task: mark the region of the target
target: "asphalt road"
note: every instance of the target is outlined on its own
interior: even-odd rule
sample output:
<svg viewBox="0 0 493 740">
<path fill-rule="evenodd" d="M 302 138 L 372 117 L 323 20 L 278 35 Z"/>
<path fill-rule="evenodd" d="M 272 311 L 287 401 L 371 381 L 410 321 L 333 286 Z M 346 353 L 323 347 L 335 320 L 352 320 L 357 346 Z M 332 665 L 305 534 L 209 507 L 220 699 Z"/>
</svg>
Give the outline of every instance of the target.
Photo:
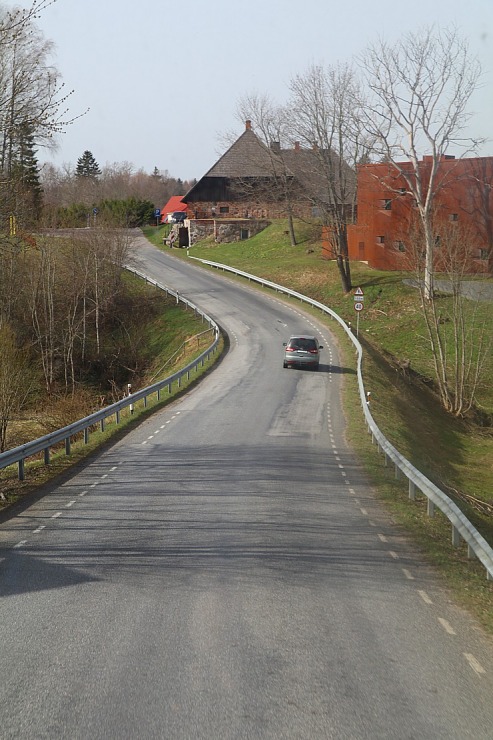
<svg viewBox="0 0 493 740">
<path fill-rule="evenodd" d="M 142 425 L 36 503 L 0 527 L 0 738 L 100 739 L 349 738 L 490 739 L 493 735 L 492 646 L 470 617 L 460 610 L 376 501 L 344 437 L 344 420 L 340 403 L 341 381 L 350 368 L 341 367 L 337 348 L 327 330 L 277 299 L 154 250 L 142 239 L 138 251 L 149 275 L 185 295 L 218 320 L 230 336 L 231 348 L 224 360 L 198 387 Z M 282 369 L 282 341 L 293 331 L 317 332 L 324 346 L 320 372 Z"/>
</svg>

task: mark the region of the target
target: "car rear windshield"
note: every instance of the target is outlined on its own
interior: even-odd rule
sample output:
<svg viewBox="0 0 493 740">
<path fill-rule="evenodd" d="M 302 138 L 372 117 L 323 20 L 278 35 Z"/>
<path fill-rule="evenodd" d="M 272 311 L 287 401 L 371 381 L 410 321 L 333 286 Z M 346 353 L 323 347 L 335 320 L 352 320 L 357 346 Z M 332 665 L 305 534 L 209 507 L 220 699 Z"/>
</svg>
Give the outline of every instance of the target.
<svg viewBox="0 0 493 740">
<path fill-rule="evenodd" d="M 294 338 L 290 340 L 290 341 L 288 346 L 293 349 L 299 349 L 308 351 L 316 349 L 316 342 L 314 339 L 302 338 Z"/>
</svg>

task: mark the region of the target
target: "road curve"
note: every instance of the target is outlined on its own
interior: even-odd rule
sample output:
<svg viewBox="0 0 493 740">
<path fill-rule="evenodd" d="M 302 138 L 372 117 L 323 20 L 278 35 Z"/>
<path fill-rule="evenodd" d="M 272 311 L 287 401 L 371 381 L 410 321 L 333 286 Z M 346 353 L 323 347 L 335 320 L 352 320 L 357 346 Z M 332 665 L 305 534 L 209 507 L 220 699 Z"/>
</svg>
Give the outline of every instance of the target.
<svg viewBox="0 0 493 740">
<path fill-rule="evenodd" d="M 230 349 L 222 362 L 201 384 L 92 460 L 42 499 L 0 526 L 0 738 L 52 739 L 263 738 L 491 739 L 493 724 L 493 647 L 470 617 L 455 606 L 430 569 L 377 503 L 344 437 L 344 420 L 340 403 L 341 381 L 353 369 L 341 367 L 336 344 L 326 329 L 300 311 L 268 295 L 154 249 L 143 238 L 138 240 L 139 262 L 150 276 L 187 296 L 220 323 L 230 336 Z M 282 341 L 293 331 L 317 332 L 324 346 L 320 372 L 282 369 Z"/>
</svg>

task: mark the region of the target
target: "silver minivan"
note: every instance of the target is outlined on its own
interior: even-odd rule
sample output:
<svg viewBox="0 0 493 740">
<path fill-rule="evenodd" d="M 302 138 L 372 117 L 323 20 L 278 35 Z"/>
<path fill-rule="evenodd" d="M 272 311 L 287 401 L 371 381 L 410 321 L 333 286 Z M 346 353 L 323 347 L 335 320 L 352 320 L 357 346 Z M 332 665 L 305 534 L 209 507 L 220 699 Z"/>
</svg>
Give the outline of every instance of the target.
<svg viewBox="0 0 493 740">
<path fill-rule="evenodd" d="M 323 347 L 315 336 L 305 335 L 290 336 L 289 341 L 282 343 L 285 349 L 284 356 L 283 367 L 286 368 L 293 366 L 304 367 L 309 367 L 315 369 L 319 368 L 320 351 Z"/>
</svg>

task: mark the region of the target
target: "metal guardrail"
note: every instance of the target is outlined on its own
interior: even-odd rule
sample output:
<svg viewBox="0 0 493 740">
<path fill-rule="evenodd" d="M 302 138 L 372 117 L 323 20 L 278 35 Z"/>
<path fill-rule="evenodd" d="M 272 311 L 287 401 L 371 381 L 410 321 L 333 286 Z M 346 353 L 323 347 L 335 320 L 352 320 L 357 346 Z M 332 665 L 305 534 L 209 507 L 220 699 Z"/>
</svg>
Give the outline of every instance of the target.
<svg viewBox="0 0 493 740">
<path fill-rule="evenodd" d="M 493 580 L 493 549 L 471 523 L 455 503 L 440 489 L 410 463 L 385 437 L 376 424 L 370 412 L 367 394 L 364 387 L 362 372 L 363 349 L 360 343 L 344 320 L 330 308 L 295 291 L 234 268 L 207 260 L 191 257 L 203 263 L 221 270 L 235 274 L 276 291 L 296 298 L 319 309 L 339 323 L 355 347 L 357 354 L 357 375 L 360 399 L 368 430 L 379 449 L 384 455 L 385 465 L 389 460 L 394 464 L 396 477 L 404 476 L 408 481 L 409 499 L 414 500 L 418 489 L 428 500 L 427 514 L 432 517 L 436 505 L 449 520 L 452 527 L 452 544 L 459 547 L 461 537 L 467 544 L 469 557 L 476 556 L 485 568 L 488 580 Z"/>
<path fill-rule="evenodd" d="M 123 408 L 131 407 L 142 399 L 146 408 L 148 396 L 156 393 L 159 401 L 161 391 L 167 387 L 170 394 L 173 382 L 180 384 L 185 375 L 189 380 L 191 371 L 203 365 L 206 360 L 217 350 L 220 332 L 219 327 L 213 319 L 196 307 L 193 303 L 169 288 L 149 279 L 146 275 L 126 265 L 126 269 L 158 288 L 175 297 L 177 304 L 181 302 L 190 308 L 206 322 L 214 333 L 214 339 L 211 345 L 196 358 L 182 369 L 164 379 L 131 394 L 113 404 L 109 405 L 82 419 L 37 439 L 7 451 L 0 454 L 0 470 L 14 464 L 18 465 L 18 480 L 25 480 L 25 459 L 40 453 L 44 453 L 44 463 L 49 465 L 51 448 L 60 443 L 65 443 L 65 451 L 68 456 L 71 451 L 71 439 L 79 434 L 84 433 L 84 443 L 87 444 L 91 427 L 99 424 L 103 431 L 105 420 L 112 416 L 116 416 L 116 423 L 120 423 L 120 415 Z"/>
</svg>

